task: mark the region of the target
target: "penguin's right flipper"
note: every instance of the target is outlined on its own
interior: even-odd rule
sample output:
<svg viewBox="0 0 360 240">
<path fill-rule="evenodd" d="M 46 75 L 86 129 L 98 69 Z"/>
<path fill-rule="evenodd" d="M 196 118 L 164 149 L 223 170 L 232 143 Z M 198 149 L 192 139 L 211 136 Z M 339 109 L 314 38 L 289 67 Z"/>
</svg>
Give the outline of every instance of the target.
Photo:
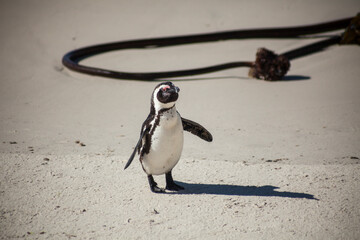
<svg viewBox="0 0 360 240">
<path fill-rule="evenodd" d="M 133 160 L 135 156 L 136 152 L 137 151 L 141 148 L 143 139 L 149 132 L 150 131 L 150 127 L 145 128 L 146 122 L 143 125 L 142 129 L 143 129 L 141 133 L 140 137 L 129 159 L 124 168 L 124 170 L 130 165 Z M 145 121 L 148 121 L 149 117 L 148 119 Z"/>
<path fill-rule="evenodd" d="M 206 141 L 211 142 L 213 139 L 211 133 L 198 123 L 192 121 L 181 117 L 183 128 L 184 130 L 189 132 L 197 136 Z"/>
</svg>

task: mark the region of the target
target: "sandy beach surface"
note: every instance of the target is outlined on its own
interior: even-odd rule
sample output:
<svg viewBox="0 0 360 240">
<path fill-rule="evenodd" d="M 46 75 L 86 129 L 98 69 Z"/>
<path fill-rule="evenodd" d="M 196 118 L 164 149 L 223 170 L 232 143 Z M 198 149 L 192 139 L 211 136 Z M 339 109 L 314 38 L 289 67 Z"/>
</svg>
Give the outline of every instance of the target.
<svg viewBox="0 0 360 240">
<path fill-rule="evenodd" d="M 287 239 L 360 239 L 360 96 L 360 46 L 334 46 L 315 54 L 292 61 L 290 71 L 284 81 L 271 82 L 249 79 L 245 68 L 229 70 L 200 76 L 200 80 L 183 80 L 174 82 L 181 90 L 177 108 L 184 117 L 200 123 L 212 133 L 214 141 L 210 144 L 186 132 L 182 157 L 173 171 L 174 179 L 186 188 L 184 191 L 155 194 L 150 191 L 146 177 L 137 158 L 127 170 L 123 169 L 138 139 L 140 128 L 149 111 L 151 93 L 157 82 L 122 81 L 90 76 L 72 72 L 62 66 L 61 58 L 68 51 L 89 45 L 124 40 L 252 28 L 304 25 L 355 16 L 360 9 L 360 1 L 213 1 L 89 1 L 85 0 L 69 1 L 15 1 L 0 2 L 0 23 L 1 29 L 0 50 L 0 239 Z M 319 40 L 315 39 L 252 39 L 143 50 L 129 50 L 104 54 L 85 60 L 88 65 L 133 72 L 174 70 L 207 66 L 225 62 L 254 60 L 257 48 L 266 47 L 280 53 Z M 165 185 L 164 175 L 154 177 L 161 187 Z"/>
</svg>

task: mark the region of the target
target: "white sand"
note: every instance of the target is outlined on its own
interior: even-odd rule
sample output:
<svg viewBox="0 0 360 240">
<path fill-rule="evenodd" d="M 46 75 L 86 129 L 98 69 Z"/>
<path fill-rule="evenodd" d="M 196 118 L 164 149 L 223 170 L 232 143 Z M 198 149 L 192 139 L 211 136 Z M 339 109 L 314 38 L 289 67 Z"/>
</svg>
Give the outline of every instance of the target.
<svg viewBox="0 0 360 240">
<path fill-rule="evenodd" d="M 360 96 L 360 50 L 358 46 L 334 46 L 322 52 L 293 61 L 288 79 L 304 79 L 296 81 L 268 82 L 247 79 L 247 69 L 235 69 L 207 75 L 217 78 L 198 81 L 180 81 L 176 83 L 182 90 L 177 108 L 183 116 L 201 123 L 213 134 L 214 142 L 208 143 L 186 133 L 182 158 L 173 171 L 174 179 L 187 188 L 181 193 L 156 195 L 150 192 L 146 177 L 136 159 L 126 172 L 123 168 L 137 140 L 141 124 L 148 114 L 150 95 L 156 83 L 112 80 L 73 73 L 62 67 L 61 58 L 69 50 L 94 44 L 131 39 L 218 31 L 245 28 L 298 25 L 327 21 L 356 15 L 360 8 L 360 1 L 181 1 L 114 1 L 43 1 L 4 1 L 0 3 L 1 48 L 0 69 L 0 238 L 61 239 L 359 239 L 360 235 L 360 164 Z M 193 45 L 156 50 L 115 52 L 85 60 L 87 64 L 128 71 L 149 71 L 191 68 L 238 60 L 253 60 L 257 47 L 266 47 L 280 53 L 308 43 L 315 40 L 272 40 L 264 39 Z M 165 185 L 163 176 L 155 178 L 161 186 Z M 75 140 L 83 142 L 86 146 L 82 147 Z"/>
</svg>

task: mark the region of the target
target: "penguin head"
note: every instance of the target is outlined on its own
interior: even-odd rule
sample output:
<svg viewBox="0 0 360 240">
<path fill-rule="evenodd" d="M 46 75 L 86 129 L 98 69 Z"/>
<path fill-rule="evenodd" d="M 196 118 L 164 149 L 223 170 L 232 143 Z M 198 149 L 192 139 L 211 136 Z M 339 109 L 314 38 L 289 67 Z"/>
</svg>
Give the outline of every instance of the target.
<svg viewBox="0 0 360 240">
<path fill-rule="evenodd" d="M 163 82 L 159 84 L 155 87 L 155 88 L 152 95 L 152 105 L 157 111 L 164 108 L 170 108 L 174 106 L 178 98 L 180 89 L 171 82 Z"/>
</svg>

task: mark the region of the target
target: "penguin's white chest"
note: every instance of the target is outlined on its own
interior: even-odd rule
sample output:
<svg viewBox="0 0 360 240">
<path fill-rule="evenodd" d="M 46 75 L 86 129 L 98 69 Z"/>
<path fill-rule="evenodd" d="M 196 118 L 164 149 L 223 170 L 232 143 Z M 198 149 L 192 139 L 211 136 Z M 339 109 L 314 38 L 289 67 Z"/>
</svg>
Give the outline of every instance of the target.
<svg viewBox="0 0 360 240">
<path fill-rule="evenodd" d="M 155 129 L 151 138 L 151 144 L 149 153 L 144 155 L 142 160 L 142 164 L 144 169 L 147 174 L 156 175 L 164 174 L 168 172 L 176 165 L 180 158 L 183 146 L 183 128 L 181 118 L 177 112 L 175 108 L 163 113 L 160 117 L 159 124 Z"/>
</svg>

